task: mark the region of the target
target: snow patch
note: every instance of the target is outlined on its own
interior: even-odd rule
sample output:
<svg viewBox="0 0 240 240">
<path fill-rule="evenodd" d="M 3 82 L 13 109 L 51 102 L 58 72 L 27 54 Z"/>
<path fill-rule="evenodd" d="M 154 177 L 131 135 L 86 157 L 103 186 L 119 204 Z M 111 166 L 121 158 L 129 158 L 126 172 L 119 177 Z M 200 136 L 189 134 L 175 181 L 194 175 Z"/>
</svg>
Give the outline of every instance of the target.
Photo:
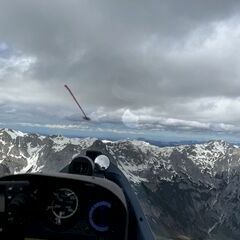
<svg viewBox="0 0 240 240">
<path fill-rule="evenodd" d="M 106 140 L 102 140 L 102 142 L 106 144 L 107 143 L 114 143 L 114 141 Z"/>
<path fill-rule="evenodd" d="M 135 173 L 131 172 L 131 170 L 132 172 L 134 168 L 133 166 L 125 165 L 120 162 L 119 161 L 119 165 L 118 166 L 121 171 L 122 171 L 129 181 L 133 182 L 134 184 L 138 184 L 142 182 L 147 182 L 149 181 L 145 178 L 143 178 L 139 176 L 136 175 L 140 173 L 133 174 Z"/>
<path fill-rule="evenodd" d="M 31 147 L 30 143 L 28 143 L 27 146 L 28 146 L 27 150 L 30 157 L 27 158 L 27 166 L 23 168 L 20 172 L 20 173 L 24 173 L 31 169 L 31 172 L 37 172 L 39 167 L 37 164 L 37 162 L 39 158 L 39 153 L 43 148 L 45 146 L 39 147 Z"/>
<path fill-rule="evenodd" d="M 8 134 L 9 134 L 12 139 L 16 139 L 18 137 L 23 137 L 27 135 L 28 134 L 22 133 L 24 132 L 8 129 L 4 129 L 4 131 Z"/>
<path fill-rule="evenodd" d="M 61 136 L 56 136 L 58 137 L 53 137 L 51 138 L 54 143 L 53 147 L 52 147 L 55 151 L 56 152 L 62 151 L 66 146 L 70 144 L 78 146 L 76 145 L 79 145 L 85 147 L 87 147 L 93 144 L 93 142 L 97 139 L 95 138 L 87 138 L 83 139 L 79 138 L 69 138 Z"/>
</svg>

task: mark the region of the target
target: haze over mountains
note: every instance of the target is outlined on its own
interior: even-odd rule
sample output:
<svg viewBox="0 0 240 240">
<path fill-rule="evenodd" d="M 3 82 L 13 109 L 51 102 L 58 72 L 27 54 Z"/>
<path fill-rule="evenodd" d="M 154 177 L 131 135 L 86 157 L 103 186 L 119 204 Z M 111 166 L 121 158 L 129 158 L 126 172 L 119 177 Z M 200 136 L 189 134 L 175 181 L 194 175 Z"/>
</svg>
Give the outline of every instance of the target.
<svg viewBox="0 0 240 240">
<path fill-rule="evenodd" d="M 169 147 L 158 147 L 143 141 L 129 141 L 125 140 L 113 142 L 109 141 L 101 141 L 94 138 L 87 138 L 81 139 L 58 136 L 40 136 L 36 134 L 25 134 L 21 132 L 8 129 L 0 129 L 0 174 L 27 172 L 41 172 L 58 171 L 71 161 L 72 156 L 86 148 L 95 146 L 109 152 L 117 161 L 119 167 L 127 177 L 136 191 L 155 234 L 161 239 L 171 239 L 181 235 L 193 239 L 240 239 L 240 147 L 222 141 L 211 141 L 201 144 L 185 145 Z"/>
</svg>

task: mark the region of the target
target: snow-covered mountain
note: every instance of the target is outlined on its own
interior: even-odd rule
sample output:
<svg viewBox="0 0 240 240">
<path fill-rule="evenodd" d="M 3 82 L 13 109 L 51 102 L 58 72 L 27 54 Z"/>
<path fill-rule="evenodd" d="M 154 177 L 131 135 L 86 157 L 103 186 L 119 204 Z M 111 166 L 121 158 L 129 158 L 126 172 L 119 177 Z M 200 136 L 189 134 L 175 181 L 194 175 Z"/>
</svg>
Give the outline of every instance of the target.
<svg viewBox="0 0 240 240">
<path fill-rule="evenodd" d="M 9 129 L 0 129 L 0 164 L 3 166 L 7 166 L 11 173 L 17 173 L 31 171 L 29 172 L 48 171 L 58 171 L 71 161 L 72 156 L 78 153 L 82 150 L 92 145 L 92 143 L 97 139 L 91 138 L 87 138 L 83 139 L 77 138 L 67 138 L 60 136 L 42 136 L 35 134 L 25 134 L 21 132 Z"/>
<path fill-rule="evenodd" d="M 129 179 L 138 195 L 146 214 L 155 233 L 159 236 L 169 238 L 176 238 L 180 236 L 184 239 L 240 239 L 240 147 L 221 141 L 210 141 L 204 144 L 186 145 L 174 147 L 157 147 L 142 141 L 101 141 L 93 138 L 81 139 L 66 138 L 61 136 L 41 136 L 34 134 L 26 134 L 8 129 L 0 129 L 0 174 L 43 171 L 58 171 L 71 161 L 72 156 L 89 147 L 98 147 L 110 153 L 117 162 L 119 167 Z"/>
</svg>

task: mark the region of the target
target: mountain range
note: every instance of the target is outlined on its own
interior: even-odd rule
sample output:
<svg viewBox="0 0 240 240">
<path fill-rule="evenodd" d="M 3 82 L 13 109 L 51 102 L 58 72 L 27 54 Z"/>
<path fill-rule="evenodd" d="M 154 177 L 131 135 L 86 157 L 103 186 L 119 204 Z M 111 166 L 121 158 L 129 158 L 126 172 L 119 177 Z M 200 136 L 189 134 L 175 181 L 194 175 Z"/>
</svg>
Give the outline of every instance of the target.
<svg viewBox="0 0 240 240">
<path fill-rule="evenodd" d="M 61 136 L 42 136 L 35 134 L 28 134 L 9 129 L 0 129 L 0 175 L 12 173 L 35 172 L 57 172 L 72 160 L 72 156 L 87 148 L 97 146 L 107 151 L 117 162 L 118 166 L 128 178 L 137 194 L 143 208 L 157 239 L 213 239 L 218 240 L 225 239 L 234 240 L 240 239 L 240 147 L 220 140 L 211 141 L 204 143 L 166 147 L 159 147 L 143 141 L 135 140 L 107 141 L 94 138 L 68 138 Z"/>
</svg>

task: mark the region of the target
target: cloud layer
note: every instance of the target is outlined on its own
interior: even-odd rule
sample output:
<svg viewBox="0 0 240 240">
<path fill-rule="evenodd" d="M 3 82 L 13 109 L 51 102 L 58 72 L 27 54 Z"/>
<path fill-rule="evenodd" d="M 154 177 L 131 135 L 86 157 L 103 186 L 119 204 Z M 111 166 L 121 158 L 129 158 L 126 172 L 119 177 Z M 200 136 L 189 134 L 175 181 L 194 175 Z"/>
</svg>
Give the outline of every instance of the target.
<svg viewBox="0 0 240 240">
<path fill-rule="evenodd" d="M 51 123 L 78 120 L 77 109 L 63 87 L 65 83 L 69 84 L 88 112 L 97 121 L 122 121 L 127 127 L 148 127 L 153 129 L 157 127 L 189 129 L 207 129 L 213 131 L 239 131 L 240 123 L 240 80 L 240 56 L 239 52 L 240 36 L 240 2 L 219 0 L 203 1 L 193 1 L 189 0 L 179 1 L 164 0 L 158 1 L 92 1 L 82 0 L 58 1 L 36 1 L 24 0 L 20 2 L 2 0 L 0 11 L 0 71 L 1 91 L 0 102 L 3 108 L 2 121 L 13 118 L 20 122 Z"/>
</svg>

